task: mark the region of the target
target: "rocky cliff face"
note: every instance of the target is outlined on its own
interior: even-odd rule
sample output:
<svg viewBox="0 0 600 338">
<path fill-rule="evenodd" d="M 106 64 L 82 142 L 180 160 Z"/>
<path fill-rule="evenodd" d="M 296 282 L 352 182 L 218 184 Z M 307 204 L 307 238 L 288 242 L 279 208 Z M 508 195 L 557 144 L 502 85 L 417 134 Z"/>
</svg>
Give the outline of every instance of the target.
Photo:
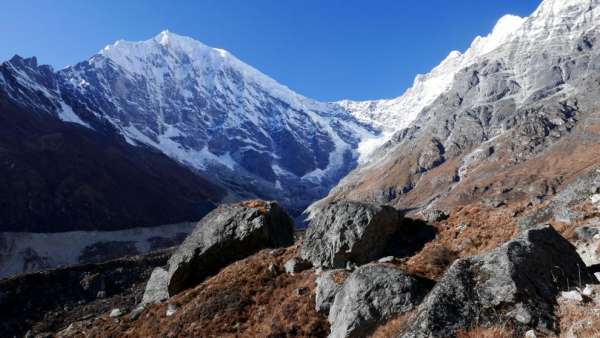
<svg viewBox="0 0 600 338">
<path fill-rule="evenodd" d="M 481 199 L 504 198 L 513 199 L 543 197 L 552 193 L 562 181 L 594 163 L 598 150 L 597 126 L 599 106 L 600 53 L 598 49 L 600 2 L 596 0 L 579 0 L 559 1 L 547 0 L 529 17 L 522 19 L 502 19 L 492 34 L 486 38 L 477 38 L 469 50 L 463 54 L 454 53 L 430 74 L 423 78 L 399 100 L 410 100 L 423 84 L 440 76 L 440 68 L 453 75 L 445 79 L 433 98 L 420 101 L 425 103 L 418 112 L 406 111 L 416 117 L 405 128 L 397 132 L 364 163 L 345 178 L 330 194 L 328 199 L 374 200 L 413 210 L 423 210 L 431 207 L 448 208 Z M 390 111 L 383 111 L 382 122 L 394 114 Z M 481 47 L 485 39 L 492 42 Z"/>
</svg>

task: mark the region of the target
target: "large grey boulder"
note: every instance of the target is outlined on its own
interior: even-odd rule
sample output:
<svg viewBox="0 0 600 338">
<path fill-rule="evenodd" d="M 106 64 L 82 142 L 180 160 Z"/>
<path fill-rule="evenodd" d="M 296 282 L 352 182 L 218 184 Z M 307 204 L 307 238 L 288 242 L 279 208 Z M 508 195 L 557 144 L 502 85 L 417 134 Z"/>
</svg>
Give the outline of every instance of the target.
<svg viewBox="0 0 600 338">
<path fill-rule="evenodd" d="M 159 303 L 169 298 L 167 287 L 168 281 L 168 271 L 161 267 L 158 267 L 153 270 L 151 275 L 146 285 L 140 306 L 144 306 L 148 304 L 154 304 Z"/>
<path fill-rule="evenodd" d="M 350 273 L 344 269 L 336 269 L 334 270 L 328 270 L 321 273 L 315 280 L 316 285 L 315 292 L 315 308 L 317 312 L 328 312 L 337 294 L 342 287 L 344 282 Z"/>
<path fill-rule="evenodd" d="M 241 202 L 243 203 L 223 205 L 214 210 L 202 219 L 191 233 L 170 258 L 168 264 L 168 292 L 171 296 L 185 289 L 196 285 L 226 266 L 235 261 L 251 255 L 264 248 L 287 246 L 293 244 L 294 225 L 292 220 L 282 208 L 276 202 L 254 201 Z"/>
<path fill-rule="evenodd" d="M 490 252 L 476 256 L 457 260 L 448 270 L 419 307 L 416 314 L 405 331 L 399 333 L 399 337 L 452 337 L 459 329 L 467 329 L 475 325 L 507 324 L 523 334 L 528 330 L 533 328 L 540 332 L 552 332 L 557 330 L 557 324 L 554 319 L 554 305 L 557 294 L 562 290 L 582 284 L 591 283 L 595 280 L 586 270 L 585 266 L 572 245 L 549 225 L 544 225 L 525 231 L 513 240 Z"/>
<path fill-rule="evenodd" d="M 417 307 L 431 287 L 432 282 L 411 276 L 393 266 L 386 264 L 369 264 L 360 267 L 347 278 L 342 287 L 336 295 L 329 313 L 328 319 L 331 324 L 330 338 L 355 337 L 367 337 L 375 328 L 395 315 L 407 312 Z"/>
<path fill-rule="evenodd" d="M 345 267 L 348 262 L 359 264 L 364 264 L 380 258 L 384 254 L 388 241 L 399 228 L 402 217 L 399 211 L 389 206 L 348 201 L 340 201 L 332 203 L 313 213 L 310 223 L 300 247 L 301 256 L 312 263 L 316 267 L 323 267 L 340 268 Z"/>
</svg>

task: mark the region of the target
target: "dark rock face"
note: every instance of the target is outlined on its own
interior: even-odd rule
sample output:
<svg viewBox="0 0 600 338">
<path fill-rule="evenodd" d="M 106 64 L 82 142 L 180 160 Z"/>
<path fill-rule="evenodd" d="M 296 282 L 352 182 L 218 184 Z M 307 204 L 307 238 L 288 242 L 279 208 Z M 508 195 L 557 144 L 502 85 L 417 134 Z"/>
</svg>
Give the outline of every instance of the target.
<svg viewBox="0 0 600 338">
<path fill-rule="evenodd" d="M 392 235 L 398 231 L 402 217 L 396 209 L 386 206 L 346 201 L 329 204 L 321 210 L 315 211 L 300 248 L 302 257 L 312 262 L 315 267 L 345 267 L 347 263 L 363 264 L 378 259 L 383 255 L 389 240 Z"/>
<path fill-rule="evenodd" d="M 36 332 L 54 332 L 74 322 L 109 312 L 113 308 L 129 310 L 135 307 L 141 300 L 145 282 L 148 278 L 153 268 L 165 264 L 171 251 L 164 251 L 155 253 L 96 264 L 81 265 L 27 274 L 11 278 L 0 280 L 0 332 L 3 337 L 21 337 L 34 326 Z"/>
<path fill-rule="evenodd" d="M 0 201 L 0 231 L 27 232 L 60 232 L 74 230 L 113 230 L 137 227 L 145 227 L 189 221 L 196 221 L 209 212 L 224 194 L 224 190 L 164 155 L 144 147 L 136 147 L 129 144 L 111 129 L 97 124 L 94 130 L 72 123 L 65 123 L 43 111 L 41 105 L 36 108 L 13 103 L 0 82 Z M 26 93 L 28 89 L 20 85 L 15 79 L 14 65 L 0 64 L 0 76 L 7 80 L 15 81 L 14 89 Z M 23 62 L 20 71 L 34 77 L 41 71 Z"/>
<path fill-rule="evenodd" d="M 370 264 L 359 267 L 347 278 L 336 296 L 330 310 L 328 319 L 331 324 L 331 331 L 330 338 L 354 337 L 367 337 L 379 324 L 383 323 L 394 315 L 404 313 L 416 308 L 431 288 L 432 282 L 411 276 L 393 266 L 384 264 Z"/>
<path fill-rule="evenodd" d="M 452 265 L 418 308 L 416 316 L 405 331 L 398 333 L 400 337 L 451 337 L 460 329 L 467 329 L 475 325 L 487 325 L 508 322 L 522 333 L 534 327 L 539 332 L 557 332 L 557 324 L 554 320 L 554 302 L 559 291 L 583 284 L 595 282 L 595 278 L 588 273 L 584 264 L 571 244 L 557 233 L 551 226 L 541 226 L 527 231 L 495 250 L 478 256 L 460 259 Z"/>
<path fill-rule="evenodd" d="M 223 205 L 211 212 L 200 221 L 193 232 L 185 240 L 169 260 L 168 279 L 168 289 L 169 295 L 173 295 L 185 289 L 196 285 L 222 268 L 235 261 L 248 256 L 264 248 L 287 246 L 293 244 L 294 222 L 276 202 L 250 201 L 237 204 Z"/>
</svg>

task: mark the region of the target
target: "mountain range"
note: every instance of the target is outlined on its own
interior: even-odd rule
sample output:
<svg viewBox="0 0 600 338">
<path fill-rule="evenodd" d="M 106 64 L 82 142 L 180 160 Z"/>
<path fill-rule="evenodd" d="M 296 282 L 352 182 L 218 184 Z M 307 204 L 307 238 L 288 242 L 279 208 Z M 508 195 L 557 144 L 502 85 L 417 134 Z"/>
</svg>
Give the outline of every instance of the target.
<svg viewBox="0 0 600 338">
<path fill-rule="evenodd" d="M 165 31 L 144 42 L 116 41 L 87 60 L 57 71 L 32 59 L 16 56 L 0 65 L 0 165 L 2 184 L 0 214 L 5 256 L 15 256 L 17 233 L 58 233 L 78 231 L 118 231 L 135 228 L 150 228 L 198 220 L 218 204 L 252 198 L 278 200 L 302 226 L 304 211 L 335 200 L 354 200 L 387 203 L 414 214 L 433 209 L 449 209 L 478 200 L 544 199 L 579 172 L 589 167 L 596 159 L 594 131 L 598 104 L 597 0 L 545 0 L 530 17 L 503 16 L 489 35 L 476 38 L 465 52 L 453 51 L 428 74 L 416 76 L 413 86 L 402 95 L 390 100 L 321 102 L 298 94 L 221 49 L 209 47 L 196 40 Z M 40 261 L 52 253 L 25 253 L 19 255 Z"/>
</svg>

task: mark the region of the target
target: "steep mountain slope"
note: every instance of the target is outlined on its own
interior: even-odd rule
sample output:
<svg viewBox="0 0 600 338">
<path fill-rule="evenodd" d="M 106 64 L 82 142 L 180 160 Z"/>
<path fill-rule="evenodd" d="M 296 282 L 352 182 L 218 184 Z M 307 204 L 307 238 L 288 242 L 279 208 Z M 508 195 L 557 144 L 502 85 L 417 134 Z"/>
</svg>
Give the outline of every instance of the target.
<svg viewBox="0 0 600 338">
<path fill-rule="evenodd" d="M 599 38 L 600 0 L 545 0 L 531 16 L 523 20 L 514 19 L 510 29 L 495 29 L 503 32 L 491 47 L 476 53 L 471 51 L 482 41 L 479 37 L 464 55 L 471 54 L 467 63 L 457 69 L 447 87 L 418 112 L 407 110 L 408 114 L 416 117 L 407 128 L 397 132 L 364 163 L 334 188 L 326 200 L 339 199 L 376 200 L 414 211 L 433 207 L 448 208 L 478 200 L 543 198 L 558 189 L 561 183 L 598 161 L 599 144 L 598 121 L 600 110 L 600 61 Z M 451 68 L 447 60 L 431 74 L 436 74 L 438 69 Z M 408 98 L 419 89 L 418 85 L 407 92 Z M 504 26 L 504 18 L 498 25 Z"/>
<path fill-rule="evenodd" d="M 56 81 L 48 67 L 37 67 L 36 60 L 16 58 L 0 66 L 0 72 L 3 84 L 0 88 L 0 198 L 0 231 L 55 232 L 74 230 L 109 230 L 156 225 L 196 220 L 208 212 L 224 195 L 223 189 L 161 154 L 146 147 L 133 147 L 109 129 L 91 120 L 86 128 L 56 92 Z M 72 114 L 66 116 L 79 122 L 67 124 L 49 113 L 55 113 L 64 118 L 65 111 Z M 34 81 L 43 84 L 38 87 L 30 86 Z M 96 130 L 89 127 L 92 123 L 97 126 Z"/>
<path fill-rule="evenodd" d="M 357 155 L 355 150 L 363 137 L 375 135 L 377 131 L 359 123 L 349 114 L 334 104 L 316 102 L 297 94 L 237 59 L 226 51 L 208 47 L 195 40 L 165 31 L 150 40 L 139 42 L 119 41 L 105 48 L 89 60 L 63 70 L 58 73 L 64 92 L 113 125 L 131 144 L 142 144 L 156 148 L 173 159 L 215 178 L 229 188 L 233 198 L 256 196 L 279 200 L 297 214 L 311 201 L 326 194 L 329 188 L 355 166 Z"/>
</svg>

